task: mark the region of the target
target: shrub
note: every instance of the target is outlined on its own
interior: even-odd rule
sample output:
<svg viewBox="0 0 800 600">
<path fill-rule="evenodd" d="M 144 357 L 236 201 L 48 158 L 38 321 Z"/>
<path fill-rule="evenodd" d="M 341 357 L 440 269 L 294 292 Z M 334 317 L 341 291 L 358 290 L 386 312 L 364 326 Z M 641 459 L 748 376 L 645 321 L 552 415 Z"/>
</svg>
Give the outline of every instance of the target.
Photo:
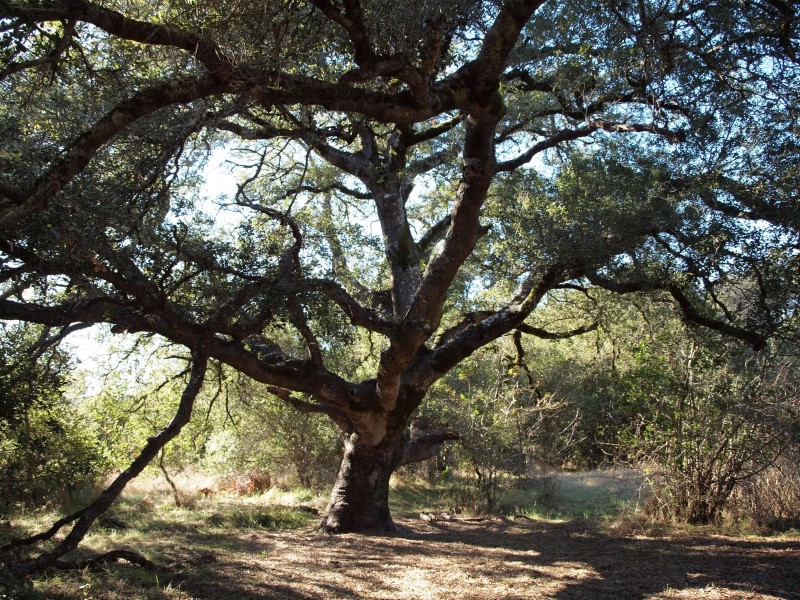
<svg viewBox="0 0 800 600">
<path fill-rule="evenodd" d="M 795 447 L 777 460 L 775 464 L 764 471 L 745 481 L 738 487 L 733 496 L 730 510 L 732 518 L 737 521 L 749 521 L 757 528 L 770 531 L 783 531 L 800 528 L 800 448 Z"/>
<path fill-rule="evenodd" d="M 109 466 L 106 460 L 98 437 L 65 397 L 63 392 L 70 366 L 63 355 L 56 350 L 36 354 L 31 351 L 38 336 L 32 328 L 5 328 L 0 333 L 0 509 L 7 510 L 18 504 L 30 507 L 66 503 L 71 495 L 95 484 L 106 474 Z"/>
</svg>

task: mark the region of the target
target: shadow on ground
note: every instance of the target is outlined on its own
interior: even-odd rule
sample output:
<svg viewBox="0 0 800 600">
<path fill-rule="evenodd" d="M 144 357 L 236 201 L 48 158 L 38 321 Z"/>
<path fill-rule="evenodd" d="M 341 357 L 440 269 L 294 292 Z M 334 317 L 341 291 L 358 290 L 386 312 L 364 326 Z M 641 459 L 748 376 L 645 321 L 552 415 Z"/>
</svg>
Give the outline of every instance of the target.
<svg viewBox="0 0 800 600">
<path fill-rule="evenodd" d="M 204 599 L 229 598 L 584 598 L 800 598 L 800 542 L 761 538 L 743 539 L 697 534 L 657 538 L 614 536 L 580 520 L 567 523 L 456 522 L 430 523 L 407 520 L 403 534 L 388 536 L 326 535 L 310 531 L 245 534 L 239 538 L 239 552 L 221 552 L 203 564 L 192 565 L 192 558 L 172 582 L 191 597 Z"/>
</svg>

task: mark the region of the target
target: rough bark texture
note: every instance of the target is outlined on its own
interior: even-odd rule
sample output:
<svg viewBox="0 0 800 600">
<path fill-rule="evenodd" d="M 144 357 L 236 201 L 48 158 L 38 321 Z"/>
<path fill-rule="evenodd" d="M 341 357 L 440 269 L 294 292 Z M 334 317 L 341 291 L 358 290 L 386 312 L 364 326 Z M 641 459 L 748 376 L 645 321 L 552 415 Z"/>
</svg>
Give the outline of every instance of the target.
<svg viewBox="0 0 800 600">
<path fill-rule="evenodd" d="M 391 517 L 388 502 L 390 477 L 398 461 L 403 442 L 395 437 L 376 446 L 362 444 L 357 433 L 346 436 L 344 456 L 331 496 L 326 512 L 321 524 L 323 530 L 333 533 L 337 533 L 372 530 L 386 532 L 394 530 L 394 524 Z"/>
</svg>

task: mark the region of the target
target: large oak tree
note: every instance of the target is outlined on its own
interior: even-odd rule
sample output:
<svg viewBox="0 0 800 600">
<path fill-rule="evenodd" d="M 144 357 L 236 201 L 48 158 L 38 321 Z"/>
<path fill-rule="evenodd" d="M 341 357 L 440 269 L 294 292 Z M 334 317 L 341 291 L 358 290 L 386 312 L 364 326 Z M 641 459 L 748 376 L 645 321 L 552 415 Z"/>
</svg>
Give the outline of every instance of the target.
<svg viewBox="0 0 800 600">
<path fill-rule="evenodd" d="M 239 370 L 299 410 L 325 413 L 341 428 L 346 451 L 322 526 L 329 531 L 391 529 L 387 484 L 396 466 L 425 458 L 456 432 L 441 431 L 411 438 L 405 429 L 432 384 L 478 349 L 513 331 L 547 338 L 582 333 L 593 324 L 566 331 L 529 320 L 553 289 L 599 286 L 617 292 L 665 290 L 688 319 L 759 348 L 796 318 L 798 273 L 798 10 L 795 2 L 515 0 L 418 2 L 340 0 L 164 2 L 0 1 L 0 318 L 46 324 L 56 342 L 80 327 L 107 323 L 118 334 L 155 334 L 190 351 L 192 368 L 178 414 L 97 502 L 20 545 L 49 537 L 71 522 L 74 528 L 55 549 L 12 566 L 15 573 L 28 574 L 73 549 L 98 515 L 188 419 L 209 359 Z M 223 153 L 236 163 L 237 184 L 210 198 L 205 163 Z M 356 335 L 369 340 L 372 351 L 357 364 L 337 359 Z"/>
</svg>

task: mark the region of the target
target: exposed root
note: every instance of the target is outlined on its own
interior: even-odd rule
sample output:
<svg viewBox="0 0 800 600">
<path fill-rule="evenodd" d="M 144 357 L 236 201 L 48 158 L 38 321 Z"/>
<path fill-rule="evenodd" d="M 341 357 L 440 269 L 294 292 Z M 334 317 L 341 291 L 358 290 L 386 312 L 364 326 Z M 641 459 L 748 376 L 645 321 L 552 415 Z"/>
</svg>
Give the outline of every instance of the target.
<svg viewBox="0 0 800 600">
<path fill-rule="evenodd" d="M 87 569 L 92 570 L 109 563 L 120 561 L 120 560 L 128 562 L 149 571 L 161 570 L 161 567 L 138 553 L 130 550 L 120 549 L 113 550 L 90 559 L 78 562 L 62 561 L 57 561 L 52 567 L 61 570 L 80 570 Z"/>
<path fill-rule="evenodd" d="M 430 513 L 420 513 L 420 519 L 428 522 L 441 521 L 471 522 L 479 522 L 497 520 L 493 517 L 455 517 L 449 514 L 445 513 L 438 514 L 438 515 Z"/>
</svg>

